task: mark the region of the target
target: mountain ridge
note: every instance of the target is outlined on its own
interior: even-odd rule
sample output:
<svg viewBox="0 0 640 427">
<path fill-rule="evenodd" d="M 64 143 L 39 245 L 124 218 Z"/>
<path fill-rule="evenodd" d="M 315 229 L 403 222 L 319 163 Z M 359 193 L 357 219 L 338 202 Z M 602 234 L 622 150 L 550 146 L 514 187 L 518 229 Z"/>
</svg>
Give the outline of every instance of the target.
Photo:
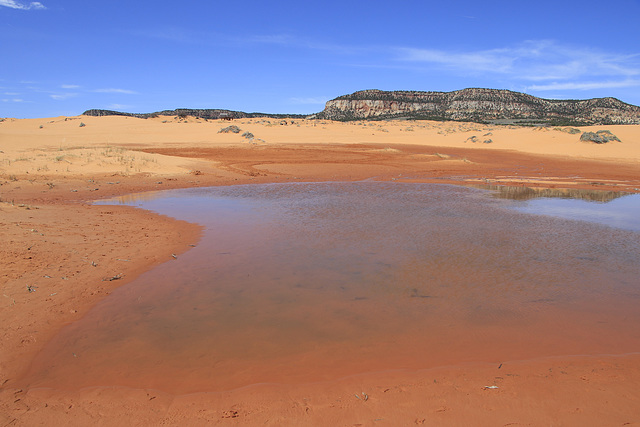
<svg viewBox="0 0 640 427">
<path fill-rule="evenodd" d="M 132 113 L 103 109 L 93 109 L 87 110 L 81 115 L 94 116 L 122 116 L 142 118 L 152 118 L 162 116 L 172 116 L 185 117 L 190 116 L 205 119 L 234 119 L 259 117 L 282 118 L 303 118 L 309 116 L 302 114 L 280 114 L 260 113 L 256 112 L 252 113 L 225 109 L 197 109 L 179 108 L 172 110 L 166 110 L 150 113 Z"/>
<path fill-rule="evenodd" d="M 449 92 L 401 91 L 385 91 L 374 89 L 358 91 L 329 100 L 322 111 L 311 115 L 288 114 L 251 113 L 222 109 L 191 109 L 183 108 L 152 113 L 127 113 L 110 110 L 93 109 L 85 111 L 84 115 L 96 116 L 117 115 L 144 118 L 163 116 L 175 116 L 182 117 L 191 116 L 207 119 L 232 119 L 262 117 L 279 118 L 302 118 L 335 120 L 339 121 L 404 119 L 503 123 L 525 125 L 587 125 L 640 124 L 640 107 L 625 103 L 613 97 L 595 98 L 579 100 L 572 99 L 564 100 L 538 98 L 528 94 L 502 89 L 468 88 Z"/>
<path fill-rule="evenodd" d="M 615 98 L 610 97 L 579 100 L 556 100 L 540 98 L 523 93 L 502 89 L 469 88 L 450 92 L 397 91 L 365 90 L 337 97 L 327 102 L 323 111 L 314 116 L 318 118 L 344 121 L 353 120 L 377 120 L 399 118 L 484 122 L 489 121 L 521 121 L 521 123 L 594 125 L 607 124 L 640 124 L 640 107 L 625 103 Z"/>
</svg>

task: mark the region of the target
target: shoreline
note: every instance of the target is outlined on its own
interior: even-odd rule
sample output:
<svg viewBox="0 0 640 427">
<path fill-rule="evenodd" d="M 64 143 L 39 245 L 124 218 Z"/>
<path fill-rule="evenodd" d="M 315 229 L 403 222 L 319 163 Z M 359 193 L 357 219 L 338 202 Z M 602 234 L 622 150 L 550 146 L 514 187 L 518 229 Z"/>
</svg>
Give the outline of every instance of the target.
<svg viewBox="0 0 640 427">
<path fill-rule="evenodd" d="M 355 375 L 333 381 L 303 384 L 257 384 L 223 392 L 203 392 L 175 395 L 152 389 L 135 389 L 124 387 L 94 387 L 71 391 L 47 389 L 16 390 L 0 389 L 0 405 L 13 398 L 12 411 L 16 425 L 32 425 L 46 418 L 47 423 L 77 425 L 98 421 L 102 425 L 200 425 L 204 423 L 218 425 L 376 425 L 382 422 L 389 425 L 476 425 L 480 426 L 548 424 L 569 425 L 636 425 L 638 416 L 636 384 L 640 378 L 640 354 L 620 356 L 562 356 L 497 364 L 481 363 L 433 368 L 419 371 L 399 370 Z"/>
<path fill-rule="evenodd" d="M 282 142 L 249 147 L 238 136 L 212 135 L 229 139 L 206 145 L 193 143 L 202 136 L 199 130 L 179 144 L 167 142 L 128 145 L 114 157 L 103 148 L 87 148 L 61 147 L 56 152 L 42 151 L 37 126 L 14 138 L 19 147 L 27 134 L 33 136 L 33 154 L 24 154 L 26 149 L 1 147 L 5 159 L 13 156 L 0 172 L 5 181 L 0 187 L 0 224 L 7 241 L 2 250 L 3 268 L 2 352 L 0 362 L 0 418 L 4 425 L 30 425 L 46 420 L 74 425 L 100 420 L 104 425 L 169 423 L 194 426 L 203 421 L 236 424 L 316 424 L 358 422 L 373 425 L 378 418 L 429 425 L 464 423 L 474 419 L 473 410 L 488 417 L 486 425 L 496 425 L 508 414 L 520 423 L 564 420 L 572 424 L 599 419 L 605 421 L 638 422 L 640 393 L 634 387 L 640 380 L 640 355 L 556 356 L 562 359 L 507 362 L 501 369 L 520 363 L 519 370 L 507 379 L 527 393 L 521 396 L 513 389 L 484 389 L 497 367 L 443 367 L 442 382 L 449 378 L 448 389 L 440 390 L 429 372 L 363 374 L 327 383 L 318 391 L 319 384 L 285 385 L 256 385 L 273 389 L 269 392 L 242 389 L 230 390 L 212 400 L 201 395 L 149 397 L 150 390 L 130 390 L 123 394 L 112 388 L 69 392 L 16 389 L 12 380 L 28 367 L 28 361 L 62 326 L 77 319 L 115 289 L 158 264 L 171 261 L 171 255 L 182 253 L 198 240 L 202 227 L 132 207 L 88 204 L 92 200 L 147 191 L 210 186 L 278 182 L 356 181 L 373 178 L 383 181 L 524 186 L 538 188 L 576 188 L 640 193 L 640 150 L 634 146 L 627 162 L 613 161 L 609 158 L 580 159 L 554 154 L 523 153 L 512 148 L 491 149 L 436 145 L 453 134 L 444 134 L 435 144 L 367 142 L 345 132 L 355 125 L 336 124 L 336 135 L 327 137 L 343 142 L 297 144 L 290 140 L 304 136 L 304 130 L 264 125 L 261 130 L 272 137 L 280 131 Z M 565 404 L 573 406 L 591 398 L 591 406 L 578 413 L 561 410 L 544 395 L 550 386 L 555 396 L 566 386 Z M 570 365 L 575 372 L 550 375 L 549 382 L 530 390 L 527 381 L 544 379 L 543 371 L 550 372 Z M 442 403 L 422 419 L 423 393 Z M 41 174 L 15 172 L 16 165 L 45 169 Z M 609 413 L 597 408 L 603 395 L 594 392 L 604 386 Z M 379 388 L 366 399 L 352 396 L 364 387 Z M 121 162 L 124 156 L 130 172 L 117 171 L 109 161 Z M 388 133 L 399 132 L 408 125 L 392 123 Z M 142 123 L 142 135 L 160 122 Z M 597 380 L 581 379 L 599 369 L 601 373 Z M 91 118 L 86 128 L 97 127 L 101 118 Z M 628 134 L 640 135 L 640 125 L 625 130 Z M 74 135 L 86 129 L 67 128 L 63 131 Z M 227 124 L 192 122 L 193 127 Z M 376 385 L 383 380 L 388 382 L 389 392 Z M 393 399 L 385 397 L 394 387 L 399 390 Z M 102 120 L 106 132 L 114 121 Z M 487 409 L 490 402 L 505 413 Z M 66 161 L 68 170 L 53 171 Z M 597 387 L 579 388 L 589 382 L 596 382 Z M 522 407 L 521 398 L 526 398 L 531 407 Z M 175 123 L 171 127 L 181 131 L 185 125 Z M 429 123 L 433 135 L 440 128 Z M 405 412 L 395 409 L 398 405 L 410 408 Z M 160 409 L 148 403 L 164 402 Z M 243 128 L 255 125 L 240 121 Z M 541 413 L 530 413 L 536 406 Z M 402 137 L 415 131 L 403 131 Z M 471 409 L 464 408 L 465 398 Z"/>
</svg>

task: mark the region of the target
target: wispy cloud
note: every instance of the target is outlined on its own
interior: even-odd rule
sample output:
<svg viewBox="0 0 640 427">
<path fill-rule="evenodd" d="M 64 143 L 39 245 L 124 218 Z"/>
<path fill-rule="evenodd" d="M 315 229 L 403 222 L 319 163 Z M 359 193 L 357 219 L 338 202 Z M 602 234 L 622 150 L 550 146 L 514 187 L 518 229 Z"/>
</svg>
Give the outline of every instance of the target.
<svg viewBox="0 0 640 427">
<path fill-rule="evenodd" d="M 556 81 L 594 78 L 594 77 L 611 79 L 628 78 L 640 75 L 640 54 L 623 54 L 601 51 L 585 47 L 563 45 L 549 40 L 525 41 L 518 45 L 478 51 L 449 51 L 425 48 L 396 48 L 396 62 L 442 68 L 460 74 L 470 74 L 499 75 L 516 80 L 542 81 Z"/>
<path fill-rule="evenodd" d="M 25 10 L 36 9 L 47 9 L 42 3 L 38 2 L 32 2 L 28 3 L 20 2 L 13 0 L 0 0 L 0 6 L 3 6 L 15 9 Z"/>
<path fill-rule="evenodd" d="M 98 89 L 92 90 L 92 92 L 101 93 L 107 93 L 126 94 L 138 94 L 138 92 L 131 90 L 116 88 L 104 88 L 102 89 Z"/>
<path fill-rule="evenodd" d="M 275 45 L 282 47 L 320 51 L 324 51 L 331 54 L 356 56 L 362 54 L 374 52 L 379 53 L 380 48 L 371 46 L 355 46 L 344 44 L 327 43 L 290 34 L 276 34 L 266 35 L 244 35 L 237 37 L 228 39 L 241 45 L 245 45 L 249 46 L 258 44 L 265 45 Z"/>
<path fill-rule="evenodd" d="M 293 97 L 289 99 L 289 100 L 291 104 L 304 105 L 323 105 L 330 99 L 327 97 L 309 97 L 301 98 L 297 97 Z"/>
<path fill-rule="evenodd" d="M 397 48 L 399 55 L 397 60 L 404 62 L 417 63 L 426 63 L 438 65 L 443 67 L 461 71 L 476 71 L 505 73 L 512 68 L 514 60 L 513 56 L 505 55 L 504 51 L 500 49 L 471 52 L 451 52 L 434 49 L 402 48 Z"/>
<path fill-rule="evenodd" d="M 290 35 L 284 34 L 276 34 L 274 35 L 262 35 L 244 36 L 235 40 L 245 42 L 252 43 L 267 44 L 290 45 L 300 41 Z"/>
<path fill-rule="evenodd" d="M 64 84 L 60 86 L 60 87 L 64 89 L 77 89 L 81 87 L 82 86 L 70 84 Z"/>
<path fill-rule="evenodd" d="M 79 95 L 76 93 L 63 93 L 61 94 L 51 94 L 49 95 L 52 99 L 57 100 L 64 100 L 76 97 Z"/>
<path fill-rule="evenodd" d="M 2 102 L 6 102 L 23 103 L 27 103 L 32 101 L 27 101 L 23 99 L 17 98 L 13 98 L 9 99 L 5 98 L 6 99 L 2 99 Z"/>
<path fill-rule="evenodd" d="M 597 89 L 618 88 L 635 87 L 640 86 L 640 80 L 628 79 L 629 80 L 615 81 L 589 82 L 568 82 L 560 83 L 556 82 L 542 85 L 533 85 L 525 87 L 527 90 L 536 91 L 572 90 L 592 90 Z"/>
<path fill-rule="evenodd" d="M 119 104 L 111 104 L 109 105 L 108 105 L 104 108 L 111 110 L 126 110 L 132 108 L 132 106 L 131 105 Z"/>
<path fill-rule="evenodd" d="M 254 34 L 243 32 L 236 35 L 211 31 L 199 31 L 188 28 L 171 26 L 163 28 L 152 28 L 131 30 L 129 29 L 120 31 L 133 36 L 173 42 L 191 45 L 202 45 L 220 47 L 236 46 L 253 48 L 257 45 L 274 46 L 281 48 L 306 49 L 318 51 L 327 51 L 331 53 L 345 55 L 378 50 L 376 48 L 361 46 L 351 46 L 344 44 L 333 44 L 311 39 L 295 34 L 285 33 L 263 34 Z"/>
</svg>

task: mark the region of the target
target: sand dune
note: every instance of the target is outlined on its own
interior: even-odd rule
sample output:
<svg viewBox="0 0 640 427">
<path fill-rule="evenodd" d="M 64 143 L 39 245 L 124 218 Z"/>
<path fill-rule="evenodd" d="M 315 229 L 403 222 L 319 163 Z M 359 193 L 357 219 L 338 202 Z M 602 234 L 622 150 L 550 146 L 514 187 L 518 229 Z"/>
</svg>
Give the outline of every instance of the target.
<svg viewBox="0 0 640 427">
<path fill-rule="evenodd" d="M 69 424 L 200 425 L 204 423 L 290 425 L 470 425 L 634 425 L 640 417 L 639 399 L 640 361 L 637 355 L 563 358 L 513 362 L 501 368 L 486 365 L 460 366 L 417 372 L 389 372 L 345 379 L 340 382 L 294 386 L 262 385 L 220 394 L 172 396 L 151 390 L 97 389 L 69 392 L 50 390 L 21 390 L 15 381 L 28 366 L 32 357 L 64 324 L 76 320 L 116 287 L 128 282 L 142 272 L 186 250 L 198 239 L 200 227 L 132 208 L 90 205 L 86 202 L 104 197 L 148 190 L 246 183 L 377 179 L 413 182 L 478 183 L 570 189 L 580 188 L 640 192 L 640 126 L 604 126 L 580 128 L 584 131 L 610 130 L 622 140 L 601 145 L 584 142 L 562 128 L 522 128 L 464 123 L 416 121 L 363 122 L 344 123 L 307 120 L 246 119 L 229 122 L 166 117 L 151 119 L 81 116 L 20 120 L 7 118 L 0 123 L 0 225 L 3 237 L 0 266 L 2 289 L 0 328 L 3 346 L 0 356 L 0 421 L 2 425 Z M 240 128 L 239 134 L 218 132 L 231 124 Z"/>
</svg>

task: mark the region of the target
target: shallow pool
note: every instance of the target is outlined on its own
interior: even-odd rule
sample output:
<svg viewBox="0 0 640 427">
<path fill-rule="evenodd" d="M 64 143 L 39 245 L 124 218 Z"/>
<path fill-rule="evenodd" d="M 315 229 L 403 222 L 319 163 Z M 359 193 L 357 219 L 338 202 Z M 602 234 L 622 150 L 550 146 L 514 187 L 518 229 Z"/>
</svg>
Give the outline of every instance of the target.
<svg viewBox="0 0 640 427">
<path fill-rule="evenodd" d="M 159 389 L 175 393 L 227 390 L 263 382 L 296 383 L 333 380 L 349 375 L 394 369 L 420 369 L 467 363 L 494 363 L 566 354 L 619 354 L 640 351 L 640 235 L 637 221 L 615 228 L 594 222 L 543 215 L 547 206 L 537 201 L 521 201 L 493 198 L 490 191 L 445 185 L 362 182 L 353 183 L 273 184 L 181 190 L 130 196 L 110 203 L 126 203 L 204 225 L 207 231 L 197 246 L 183 255 L 152 270 L 115 291 L 80 320 L 65 327 L 35 360 L 25 381 L 30 385 L 74 389 L 89 386 L 122 386 Z M 580 207 L 585 213 L 597 204 Z"/>
</svg>

